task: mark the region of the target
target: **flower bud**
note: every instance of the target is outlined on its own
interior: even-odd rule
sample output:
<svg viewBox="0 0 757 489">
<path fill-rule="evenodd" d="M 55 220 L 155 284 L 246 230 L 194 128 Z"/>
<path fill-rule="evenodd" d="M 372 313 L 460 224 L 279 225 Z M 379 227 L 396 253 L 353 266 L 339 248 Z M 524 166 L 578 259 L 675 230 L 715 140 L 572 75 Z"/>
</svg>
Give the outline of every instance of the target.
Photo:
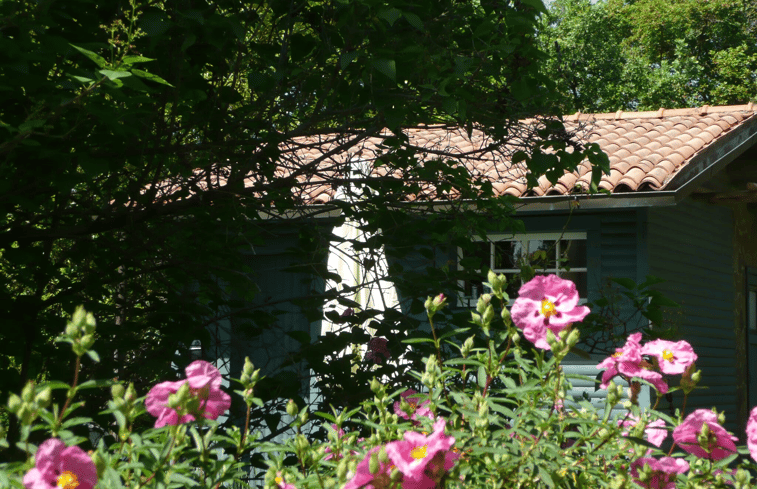
<svg viewBox="0 0 757 489">
<path fill-rule="evenodd" d="M 124 397 L 125 393 L 125 388 L 120 384 L 114 384 L 111 388 L 111 394 L 113 399 L 120 399 Z"/>
<path fill-rule="evenodd" d="M 52 393 L 50 387 L 45 387 L 42 391 L 37 394 L 35 398 L 35 401 L 40 407 L 45 408 L 49 406 L 51 402 L 51 397 Z"/>
<path fill-rule="evenodd" d="M 81 344 L 83 349 L 86 350 L 90 350 L 94 344 L 95 340 L 94 336 L 91 334 L 85 334 L 81 339 Z"/>
<path fill-rule="evenodd" d="M 509 327 L 512 323 L 511 315 L 510 311 L 506 308 L 503 308 L 501 313 L 501 317 L 503 320 L 506 326 Z"/>
<path fill-rule="evenodd" d="M 370 385 L 370 390 L 375 394 L 376 394 L 380 391 L 381 387 L 381 385 L 379 381 L 374 377 L 371 382 Z"/>
<path fill-rule="evenodd" d="M 370 457 L 369 462 L 369 469 L 370 473 L 375 475 L 379 471 L 380 467 L 380 464 L 378 459 L 378 455 L 376 453 L 372 453 Z"/>
<path fill-rule="evenodd" d="M 135 402 L 137 398 L 137 394 L 133 383 L 130 383 L 124 395 L 124 399 L 128 402 L 131 403 Z"/>
<path fill-rule="evenodd" d="M 288 415 L 294 417 L 298 414 L 299 410 L 296 404 L 293 399 L 290 399 L 286 407 L 286 411 Z"/>
<path fill-rule="evenodd" d="M 34 398 L 35 391 L 34 384 L 31 380 L 23 387 L 21 398 L 26 402 L 32 402 Z"/>
<path fill-rule="evenodd" d="M 725 412 L 722 412 L 718 414 L 718 422 L 720 425 L 724 425 L 725 423 Z"/>
<path fill-rule="evenodd" d="M 569 334 L 566 341 L 568 346 L 572 348 L 573 347 L 577 344 L 580 338 L 580 330 L 578 329 L 573 329 Z"/>
<path fill-rule="evenodd" d="M 14 393 L 10 393 L 8 401 L 8 408 L 10 412 L 15 413 L 20 409 L 23 403 L 22 399 Z"/>
<path fill-rule="evenodd" d="M 98 478 L 102 478 L 103 475 L 107 467 L 106 461 L 103 457 L 99 452 L 95 451 L 96 452 L 90 453 L 90 457 L 95 465 L 98 477 Z"/>
<path fill-rule="evenodd" d="M 547 328 L 546 336 L 547 336 L 546 340 L 550 347 L 553 352 L 555 352 L 559 350 L 560 344 L 559 340 L 551 329 Z"/>
<path fill-rule="evenodd" d="M 485 293 L 480 296 L 477 301 L 476 310 L 478 313 L 483 315 L 490 304 L 492 296 L 491 294 Z"/>
<path fill-rule="evenodd" d="M 494 318 L 495 314 L 494 307 L 490 304 L 488 304 L 483 314 L 483 315 L 482 319 L 485 325 L 489 326 Z"/>
<path fill-rule="evenodd" d="M 462 358 L 467 358 L 471 351 L 474 345 L 474 340 L 475 336 L 470 336 L 464 343 L 461 349 L 461 354 Z"/>
<path fill-rule="evenodd" d="M 309 416 L 307 409 L 308 408 L 303 408 L 303 409 L 300 414 L 299 421 L 302 425 L 306 424 L 308 422 Z"/>
<path fill-rule="evenodd" d="M 385 448 L 383 446 L 382 448 L 379 452 L 379 456 L 378 457 L 380 462 L 383 463 L 387 463 L 389 462 L 389 458 Z"/>
<path fill-rule="evenodd" d="M 345 480 L 347 475 L 348 469 L 348 463 L 346 458 L 342 458 L 339 462 L 337 466 L 337 477 L 338 477 L 340 482 L 346 481 Z"/>
</svg>

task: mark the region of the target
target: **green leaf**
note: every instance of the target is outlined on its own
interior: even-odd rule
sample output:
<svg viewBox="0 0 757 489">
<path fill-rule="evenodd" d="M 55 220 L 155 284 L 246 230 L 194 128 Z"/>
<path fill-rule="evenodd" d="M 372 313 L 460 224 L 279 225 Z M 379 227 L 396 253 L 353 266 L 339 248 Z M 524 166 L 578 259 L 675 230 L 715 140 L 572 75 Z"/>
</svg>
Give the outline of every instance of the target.
<svg viewBox="0 0 757 489">
<path fill-rule="evenodd" d="M 28 120 L 21 124 L 18 128 L 19 132 L 25 132 L 29 131 L 34 128 L 42 127 L 45 124 L 46 120 Z"/>
<path fill-rule="evenodd" d="M 341 54 L 340 61 L 340 65 L 342 70 L 347 66 L 355 59 L 358 57 L 358 51 L 348 51 L 350 52 L 345 52 Z"/>
<path fill-rule="evenodd" d="M 409 338 L 401 341 L 404 343 L 409 344 L 423 343 L 424 342 L 429 343 L 433 343 L 434 341 L 433 339 L 429 338 Z"/>
<path fill-rule="evenodd" d="M 122 63 L 126 64 L 130 64 L 146 62 L 154 61 L 155 59 L 142 56 L 126 56 L 122 59 Z"/>
<path fill-rule="evenodd" d="M 413 13 L 407 12 L 403 13 L 403 17 L 407 20 L 409 24 L 420 31 L 424 31 L 424 25 L 420 17 Z"/>
<path fill-rule="evenodd" d="M 636 282 L 633 280 L 629 278 L 621 277 L 616 277 L 611 279 L 612 281 L 613 282 L 627 289 L 635 289 L 636 287 Z"/>
<path fill-rule="evenodd" d="M 396 21 L 402 16 L 402 12 L 396 8 L 389 8 L 379 12 L 378 16 L 388 22 L 390 26 L 393 26 Z"/>
<path fill-rule="evenodd" d="M 126 71 L 101 70 L 100 70 L 98 72 L 104 75 L 111 80 L 115 80 L 121 78 L 128 77 L 132 75 L 130 72 Z"/>
<path fill-rule="evenodd" d="M 108 379 L 102 379 L 100 380 L 90 380 L 83 383 L 77 386 L 77 390 L 86 389 L 97 388 L 101 388 L 110 387 L 118 382 Z"/>
<path fill-rule="evenodd" d="M 173 86 L 165 80 L 158 76 L 154 74 L 137 69 L 132 69 L 131 72 L 135 75 L 146 80 L 166 85 L 173 88 Z"/>
<path fill-rule="evenodd" d="M 92 421 L 91 418 L 83 417 L 76 417 L 67 419 L 61 424 L 61 428 L 65 429 L 72 426 L 76 426 L 84 424 L 88 422 Z"/>
<path fill-rule="evenodd" d="M 96 351 L 90 350 L 86 352 L 87 354 L 93 362 L 98 363 L 100 362 L 100 358 L 98 353 Z"/>
<path fill-rule="evenodd" d="M 373 62 L 373 67 L 393 81 L 396 81 L 396 65 L 394 60 L 384 59 L 378 59 Z"/>
<path fill-rule="evenodd" d="M 73 44 L 69 44 L 90 59 L 96 63 L 98 67 L 103 68 L 108 65 L 107 61 L 99 55 L 93 52 L 75 45 Z"/>
</svg>

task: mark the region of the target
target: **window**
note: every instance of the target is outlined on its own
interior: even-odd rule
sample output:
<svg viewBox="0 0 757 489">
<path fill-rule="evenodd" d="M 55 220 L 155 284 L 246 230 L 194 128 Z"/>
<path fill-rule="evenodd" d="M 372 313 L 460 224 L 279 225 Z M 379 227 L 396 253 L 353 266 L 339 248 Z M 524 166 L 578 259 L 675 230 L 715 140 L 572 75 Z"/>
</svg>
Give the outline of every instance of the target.
<svg viewBox="0 0 757 489">
<path fill-rule="evenodd" d="M 499 274 L 504 273 L 508 279 L 507 293 L 514 299 L 522 283 L 513 277 L 519 274 L 521 265 L 529 262 L 538 274 L 555 274 L 576 284 L 582 303 L 586 301 L 588 285 L 586 232 L 555 232 L 553 233 L 537 233 L 517 235 L 490 235 L 486 241 L 476 240 L 474 255 L 480 259 L 484 273 L 489 269 Z M 481 294 L 487 291 L 482 279 L 461 282 L 464 292 L 459 302 L 462 307 L 473 307 Z M 463 252 L 460 248 L 458 252 L 460 260 L 464 259 Z"/>
</svg>

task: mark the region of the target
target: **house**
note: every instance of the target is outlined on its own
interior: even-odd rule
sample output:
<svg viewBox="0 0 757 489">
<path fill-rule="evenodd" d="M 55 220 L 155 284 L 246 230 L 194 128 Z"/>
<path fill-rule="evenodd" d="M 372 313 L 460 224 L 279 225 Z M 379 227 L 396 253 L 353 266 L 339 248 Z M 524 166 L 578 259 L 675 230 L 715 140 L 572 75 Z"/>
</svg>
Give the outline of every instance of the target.
<svg viewBox="0 0 757 489">
<path fill-rule="evenodd" d="M 589 165 L 583 163 L 575 173 L 565 174 L 553 185 L 543 176 L 535 188 L 528 189 L 523 168 L 511 164 L 507 154 L 488 153 L 484 134 L 439 128 L 418 129 L 408 134 L 412 145 L 432 151 L 439 148 L 460 155 L 460 163 L 470 173 L 488 178 L 496 194 L 520 197 L 516 215 L 525 223 L 526 233 L 493 233 L 480 242 L 477 254 L 487 267 L 502 273 L 516 273 L 520 255 L 540 250 L 548 262 L 566 256 L 571 272 L 553 270 L 575 281 L 586 300 L 596 299 L 610 278 L 629 278 L 642 283 L 649 274 L 666 280 L 656 287 L 681 306 L 672 313 L 672 322 L 681 338 L 690 342 L 699 356 L 697 364 L 708 390 L 695 391 L 688 401 L 687 409 L 718 407 L 726 413 L 728 429 L 741 433 L 750 408 L 757 405 L 757 116 L 757 106 L 750 105 L 604 114 L 576 114 L 565 118 L 566 127 L 582 142 L 596 142 L 609 157 L 611 172 L 603 176 L 599 187 L 606 193 L 590 194 L 583 192 L 590 184 Z M 265 282 L 262 296 L 278 301 L 324 286 L 326 282 L 279 274 L 279 268 L 291 265 L 292 255 L 281 254 L 296 234 L 279 215 L 280 230 L 273 239 L 244 258 Z M 389 177 L 384 168 L 369 165 L 380 152 L 380 142 L 371 141 L 345 152 L 331 151 L 337 143 L 309 144 L 290 152 L 289 172 L 301 161 L 328 160 L 334 168 L 359 168 L 364 177 Z M 334 315 L 328 320 L 306 318 L 293 307 L 280 317 L 286 331 L 307 331 L 311 337 L 333 329 Z M 303 204 L 328 209 L 329 203 L 338 198 L 337 189 L 321 181 L 305 181 L 301 187 Z M 275 347 L 284 351 L 290 338 L 267 332 L 254 343 L 265 350 L 263 363 L 273 359 Z M 460 263 L 461 252 L 454 246 L 438 250 L 432 261 L 438 264 Z M 459 306 L 474 300 L 483 287 L 473 281 L 462 284 L 464 292 L 458 299 Z M 593 365 L 577 362 L 571 369 L 585 375 L 597 375 Z M 435 201 L 434 188 L 427 188 L 424 195 L 408 196 L 408 205 L 417 200 Z M 576 390 L 598 399 L 593 385 L 576 383 Z M 249 351 L 249 343 L 235 341 L 238 347 Z M 399 293 L 399 308 L 405 307 Z"/>
</svg>

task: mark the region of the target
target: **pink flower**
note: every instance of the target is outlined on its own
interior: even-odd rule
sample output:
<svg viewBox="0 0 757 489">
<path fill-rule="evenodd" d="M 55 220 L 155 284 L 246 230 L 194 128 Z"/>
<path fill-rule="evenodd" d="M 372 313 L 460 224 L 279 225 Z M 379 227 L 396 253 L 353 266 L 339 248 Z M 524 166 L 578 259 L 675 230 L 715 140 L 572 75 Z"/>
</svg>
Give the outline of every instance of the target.
<svg viewBox="0 0 757 489">
<path fill-rule="evenodd" d="M 746 428 L 747 441 L 747 445 L 751 456 L 757 462 L 757 407 L 754 407 L 750 413 Z"/>
<path fill-rule="evenodd" d="M 631 463 L 631 473 L 637 484 L 646 489 L 676 489 L 676 485 L 675 481 L 677 474 L 683 473 L 689 470 L 689 464 L 684 459 L 669 457 L 663 457 L 659 460 L 652 458 L 640 458 Z M 648 481 L 642 482 L 639 479 L 639 469 L 645 466 L 649 466 L 651 470 L 651 476 Z"/>
<path fill-rule="evenodd" d="M 279 488 L 280 489 L 298 489 L 293 485 L 286 482 L 281 472 L 279 471 L 276 476 L 275 478 L 275 482 Z"/>
<path fill-rule="evenodd" d="M 391 354 L 387 347 L 388 341 L 387 339 L 380 337 L 373 337 L 368 344 L 368 350 L 365 356 L 365 360 L 372 360 L 374 363 L 379 364 L 383 363 L 384 359 L 388 360 L 391 356 Z"/>
<path fill-rule="evenodd" d="M 35 456 L 35 467 L 24 475 L 23 483 L 26 489 L 92 489 L 98 481 L 97 472 L 95 465 L 88 455 L 78 446 L 67 447 L 60 439 L 51 438 L 43 442 L 39 447 Z"/>
<path fill-rule="evenodd" d="M 426 484 L 429 478 L 435 485 L 454 464 L 459 456 L 450 450 L 455 441 L 454 437 L 444 435 L 446 421 L 440 417 L 434 424 L 434 431 L 429 437 L 420 433 L 409 431 L 404 433 L 404 439 L 388 443 L 386 447 L 386 452 L 390 460 L 404 476 L 403 487 L 410 487 L 413 482 Z"/>
<path fill-rule="evenodd" d="M 629 336 L 625 345 L 621 348 L 616 348 L 616 353 L 602 361 L 596 368 L 599 369 L 605 369 L 600 386 L 606 389 L 611 379 L 618 375 L 622 375 L 629 380 L 634 377 L 643 379 L 651 383 L 662 394 L 667 393 L 668 387 L 662 378 L 662 374 L 645 368 L 646 364 L 642 357 L 640 342 L 642 337 L 641 333 L 634 333 Z"/>
<path fill-rule="evenodd" d="M 399 395 L 410 405 L 411 411 L 410 417 L 406 412 L 401 409 L 401 402 L 398 401 L 394 403 L 394 412 L 400 417 L 409 420 L 417 421 L 418 417 L 427 417 L 433 420 L 433 414 L 427 406 L 431 402 L 427 399 L 422 401 L 420 400 L 423 396 L 413 389 L 407 389 Z"/>
<path fill-rule="evenodd" d="M 516 326 L 523 330 L 525 337 L 538 348 L 546 350 L 551 349 L 547 341 L 547 329 L 551 330 L 556 335 L 574 323 L 582 321 L 590 311 L 588 307 L 578 305 L 579 296 L 575 284 L 568 280 L 562 279 L 553 274 L 545 276 L 537 276 L 522 286 L 519 291 L 519 296 L 515 301 L 511 309 L 511 317 Z"/>
<path fill-rule="evenodd" d="M 373 447 L 366 455 L 360 463 L 358 463 L 354 476 L 345 485 L 342 489 L 359 489 L 363 488 L 372 489 L 389 489 L 392 485 L 390 478 L 391 472 L 394 467 L 390 462 L 384 463 L 379 460 L 379 465 L 378 469 L 375 473 L 371 473 L 370 468 L 370 460 L 372 455 L 380 451 L 382 447 Z M 422 489 L 431 488 L 434 486 L 426 486 Z"/>
<path fill-rule="evenodd" d="M 657 358 L 660 369 L 664 374 L 673 375 L 683 374 L 689 366 L 693 364 L 698 358 L 690 344 L 685 341 L 674 342 L 658 339 L 644 345 L 641 351 L 642 355 L 650 355 Z"/>
<path fill-rule="evenodd" d="M 221 390 L 222 377 L 218 369 L 207 361 L 197 360 L 185 368 L 187 380 L 172 382 L 168 381 L 157 384 L 149 391 L 145 403 L 146 410 L 152 415 L 157 417 L 155 428 L 159 428 L 167 425 L 175 425 L 194 421 L 197 416 L 213 420 L 229 409 L 231 402 L 230 396 Z M 188 383 L 192 395 L 199 400 L 199 407 L 196 412 L 183 414 L 180 418 L 176 410 L 168 407 L 168 401 L 169 395 L 177 392 L 184 383 Z"/>
<path fill-rule="evenodd" d="M 698 409 L 689 415 L 673 432 L 673 439 L 682 449 L 699 457 L 714 460 L 720 460 L 736 452 L 735 442 L 737 438 L 726 431 L 717 421 L 717 414 L 707 409 Z M 704 429 L 706 437 L 700 445 L 698 438 L 702 436 L 704 424 L 708 426 Z"/>
<path fill-rule="evenodd" d="M 667 436 L 666 424 L 664 420 L 658 418 L 657 420 L 647 423 L 644 432 L 646 439 L 655 446 L 660 447 Z M 632 428 L 638 424 L 640 420 L 636 417 L 631 415 L 626 418 L 618 421 L 618 425 L 622 427 Z M 622 433 L 623 436 L 628 436 L 628 431 Z"/>
</svg>

